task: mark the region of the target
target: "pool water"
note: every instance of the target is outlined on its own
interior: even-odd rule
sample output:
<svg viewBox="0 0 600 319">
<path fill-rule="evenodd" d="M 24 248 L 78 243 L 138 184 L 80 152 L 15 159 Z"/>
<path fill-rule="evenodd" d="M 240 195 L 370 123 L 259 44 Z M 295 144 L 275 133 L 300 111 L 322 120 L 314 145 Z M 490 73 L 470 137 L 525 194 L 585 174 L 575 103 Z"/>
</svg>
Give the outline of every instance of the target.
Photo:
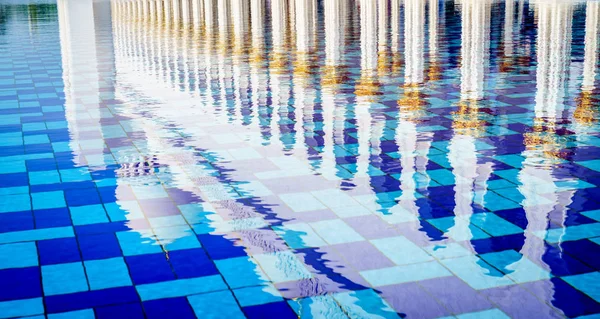
<svg viewBox="0 0 600 319">
<path fill-rule="evenodd" d="M 0 318 L 460 318 L 600 318 L 600 95 L 598 74 L 600 1 L 526 0 L 183 0 L 8 0 L 0 2 Z"/>
</svg>

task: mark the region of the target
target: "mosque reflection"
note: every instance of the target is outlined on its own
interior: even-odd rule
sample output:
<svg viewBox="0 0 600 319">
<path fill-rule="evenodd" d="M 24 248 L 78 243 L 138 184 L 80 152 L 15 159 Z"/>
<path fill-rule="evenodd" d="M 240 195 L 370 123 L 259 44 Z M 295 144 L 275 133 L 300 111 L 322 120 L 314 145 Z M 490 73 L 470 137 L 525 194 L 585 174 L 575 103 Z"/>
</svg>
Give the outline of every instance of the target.
<svg viewBox="0 0 600 319">
<path fill-rule="evenodd" d="M 567 221 L 576 211 L 574 200 L 583 181 L 568 166 L 598 129 L 597 88 L 599 1 L 575 2 L 556 0 L 463 0 L 449 1 L 427 0 L 113 0 L 108 3 L 85 0 L 58 0 L 67 114 L 75 162 L 98 171 L 115 171 L 114 196 L 127 226 L 139 234 L 139 241 L 163 247 L 164 251 L 195 236 L 188 226 L 168 226 L 157 233 L 135 221 L 144 216 L 131 195 L 156 194 L 165 185 L 171 195 L 196 204 L 195 232 L 223 236 L 252 255 L 273 254 L 282 272 L 294 274 L 300 283 L 274 282 L 276 288 L 291 298 L 383 286 L 364 271 L 335 266 L 346 262 L 313 239 L 311 226 L 322 219 L 285 204 L 285 193 L 321 192 L 336 199 L 329 205 L 305 209 L 363 225 L 359 239 L 374 231 L 403 236 L 437 256 L 455 256 L 439 262 L 477 290 L 509 286 L 522 279 L 541 283 L 531 290 L 548 304 L 561 298 L 550 279 L 562 261 L 549 263 L 568 236 Z M 516 251 L 498 262 L 483 260 L 476 255 L 492 252 L 497 245 Z M 98 144 L 82 148 L 79 140 L 97 136 Z M 304 266 L 286 258 L 287 244 Z M 501 214 L 519 226 L 498 223 Z M 399 302 L 392 291 L 381 288 L 383 295 Z M 257 270 L 271 260 L 257 257 Z"/>
</svg>

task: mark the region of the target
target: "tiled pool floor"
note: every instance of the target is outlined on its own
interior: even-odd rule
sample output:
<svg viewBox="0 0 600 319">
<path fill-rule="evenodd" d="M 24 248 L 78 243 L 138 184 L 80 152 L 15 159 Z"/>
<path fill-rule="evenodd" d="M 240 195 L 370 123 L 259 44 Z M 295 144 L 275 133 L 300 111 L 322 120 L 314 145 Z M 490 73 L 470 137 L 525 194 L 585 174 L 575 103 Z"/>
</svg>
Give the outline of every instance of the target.
<svg viewBox="0 0 600 319">
<path fill-rule="evenodd" d="M 57 319 L 78 318 L 563 318 L 600 319 L 600 151 L 598 71 L 599 1 L 450 0 L 422 0 L 221 0 L 183 1 L 0 0 L 0 319 L 18 317 Z"/>
</svg>

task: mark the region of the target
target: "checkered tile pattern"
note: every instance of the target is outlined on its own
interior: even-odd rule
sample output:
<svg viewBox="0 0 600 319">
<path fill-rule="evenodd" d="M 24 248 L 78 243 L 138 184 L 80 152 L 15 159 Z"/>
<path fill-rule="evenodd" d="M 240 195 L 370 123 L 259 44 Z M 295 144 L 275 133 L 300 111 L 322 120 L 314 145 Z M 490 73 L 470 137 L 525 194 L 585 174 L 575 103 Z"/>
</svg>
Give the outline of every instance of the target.
<svg viewBox="0 0 600 319">
<path fill-rule="evenodd" d="M 221 36 L 236 37 L 216 27 L 194 30 L 135 19 L 125 2 L 114 2 L 111 8 L 95 3 L 91 21 L 84 9 L 60 8 L 55 4 L 0 4 L 0 246 L 0 318 L 468 318 L 597 318 L 600 314 L 600 172 L 597 113 L 586 113 L 586 102 L 598 104 L 599 91 L 582 92 L 579 76 L 564 81 L 564 111 L 554 123 L 536 114 L 536 32 L 533 9 L 523 8 L 522 27 L 513 34 L 518 50 L 506 57 L 502 38 L 504 5 L 493 5 L 483 98 L 475 102 L 461 99 L 461 19 L 452 2 L 440 2 L 438 49 L 434 60 L 429 38 L 424 39 L 424 83 L 416 89 L 405 81 L 404 34 L 396 55 L 391 44 L 380 52 L 375 83 L 364 80 L 359 9 L 350 5 L 337 81 L 328 74 L 325 35 L 317 30 L 308 61 L 292 47 L 293 33 L 289 31 L 282 64 L 273 39 L 272 22 L 265 22 L 265 36 L 258 47 L 265 55 L 255 58 L 256 42 L 221 46 Z M 585 5 L 574 6 L 570 64 L 574 71 L 584 55 Z M 324 25 L 323 2 L 317 2 L 317 28 Z M 367 92 L 376 84 L 377 94 Z"/>
</svg>

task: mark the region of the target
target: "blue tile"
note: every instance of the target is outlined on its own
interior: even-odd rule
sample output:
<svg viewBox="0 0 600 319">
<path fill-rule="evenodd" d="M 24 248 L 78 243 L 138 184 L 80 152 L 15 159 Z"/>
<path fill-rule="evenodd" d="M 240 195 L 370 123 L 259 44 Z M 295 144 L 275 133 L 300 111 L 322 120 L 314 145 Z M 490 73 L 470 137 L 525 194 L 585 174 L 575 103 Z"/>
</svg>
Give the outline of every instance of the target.
<svg viewBox="0 0 600 319">
<path fill-rule="evenodd" d="M 195 319 L 196 317 L 186 297 L 180 297 L 178 298 L 174 298 L 162 299 L 146 301 L 143 304 L 146 314 L 149 319 L 159 319 L 171 317 L 173 318 L 190 319 Z"/>
<path fill-rule="evenodd" d="M 130 274 L 133 281 L 136 285 L 152 283 L 163 281 L 175 280 L 175 276 L 171 267 L 164 253 L 157 254 L 146 254 L 134 256 L 130 256 L 125 258 L 127 264 L 129 268 Z"/>
<path fill-rule="evenodd" d="M 127 287 L 123 287 L 106 289 L 89 291 L 68 294 L 48 296 L 45 297 L 46 312 L 51 313 L 64 312 L 98 307 L 125 303 L 140 302 L 139 297 L 134 287 L 129 286 Z"/>
<path fill-rule="evenodd" d="M 38 297 L 42 297 L 42 288 L 40 280 L 40 272 L 39 267 L 30 267 L 26 268 L 15 268 L 0 270 L 0 286 L 3 287 L 0 291 L 0 301 L 22 299 Z"/>
<path fill-rule="evenodd" d="M 294 312 L 286 302 L 278 302 L 274 303 L 270 303 L 261 305 L 245 307 L 244 311 L 248 319 L 254 319 L 269 318 L 273 314 L 277 314 L 278 318 L 283 319 L 297 319 L 298 315 Z"/>
<path fill-rule="evenodd" d="M 81 260 L 79 249 L 75 238 L 57 238 L 59 239 L 42 240 L 37 243 L 38 247 L 40 264 L 45 265 L 76 262 Z"/>
<path fill-rule="evenodd" d="M 220 259 L 240 257 L 247 255 L 243 247 L 237 246 L 236 247 L 234 243 L 223 236 L 215 235 L 204 234 L 198 235 L 198 239 L 199 239 L 202 245 L 207 251 L 210 257 L 217 260 Z"/>
<path fill-rule="evenodd" d="M 212 260 L 209 259 L 203 249 L 188 249 L 182 250 L 169 251 L 169 260 L 178 278 L 189 278 L 213 275 L 218 275 L 219 273 Z"/>
<path fill-rule="evenodd" d="M 111 233 L 106 234 L 78 235 L 77 239 L 79 243 L 79 248 L 84 260 L 102 259 L 121 256 L 121 250 L 115 234 Z"/>
<path fill-rule="evenodd" d="M 100 319 L 129 318 L 130 319 L 143 319 L 145 318 L 142 307 L 140 303 L 125 303 L 127 304 L 122 304 L 107 306 L 96 308 L 96 318 Z"/>
<path fill-rule="evenodd" d="M 72 220 L 69 211 L 66 207 L 64 208 L 46 209 L 34 211 L 34 216 L 37 228 L 45 228 L 67 226 L 72 226 Z"/>
</svg>

